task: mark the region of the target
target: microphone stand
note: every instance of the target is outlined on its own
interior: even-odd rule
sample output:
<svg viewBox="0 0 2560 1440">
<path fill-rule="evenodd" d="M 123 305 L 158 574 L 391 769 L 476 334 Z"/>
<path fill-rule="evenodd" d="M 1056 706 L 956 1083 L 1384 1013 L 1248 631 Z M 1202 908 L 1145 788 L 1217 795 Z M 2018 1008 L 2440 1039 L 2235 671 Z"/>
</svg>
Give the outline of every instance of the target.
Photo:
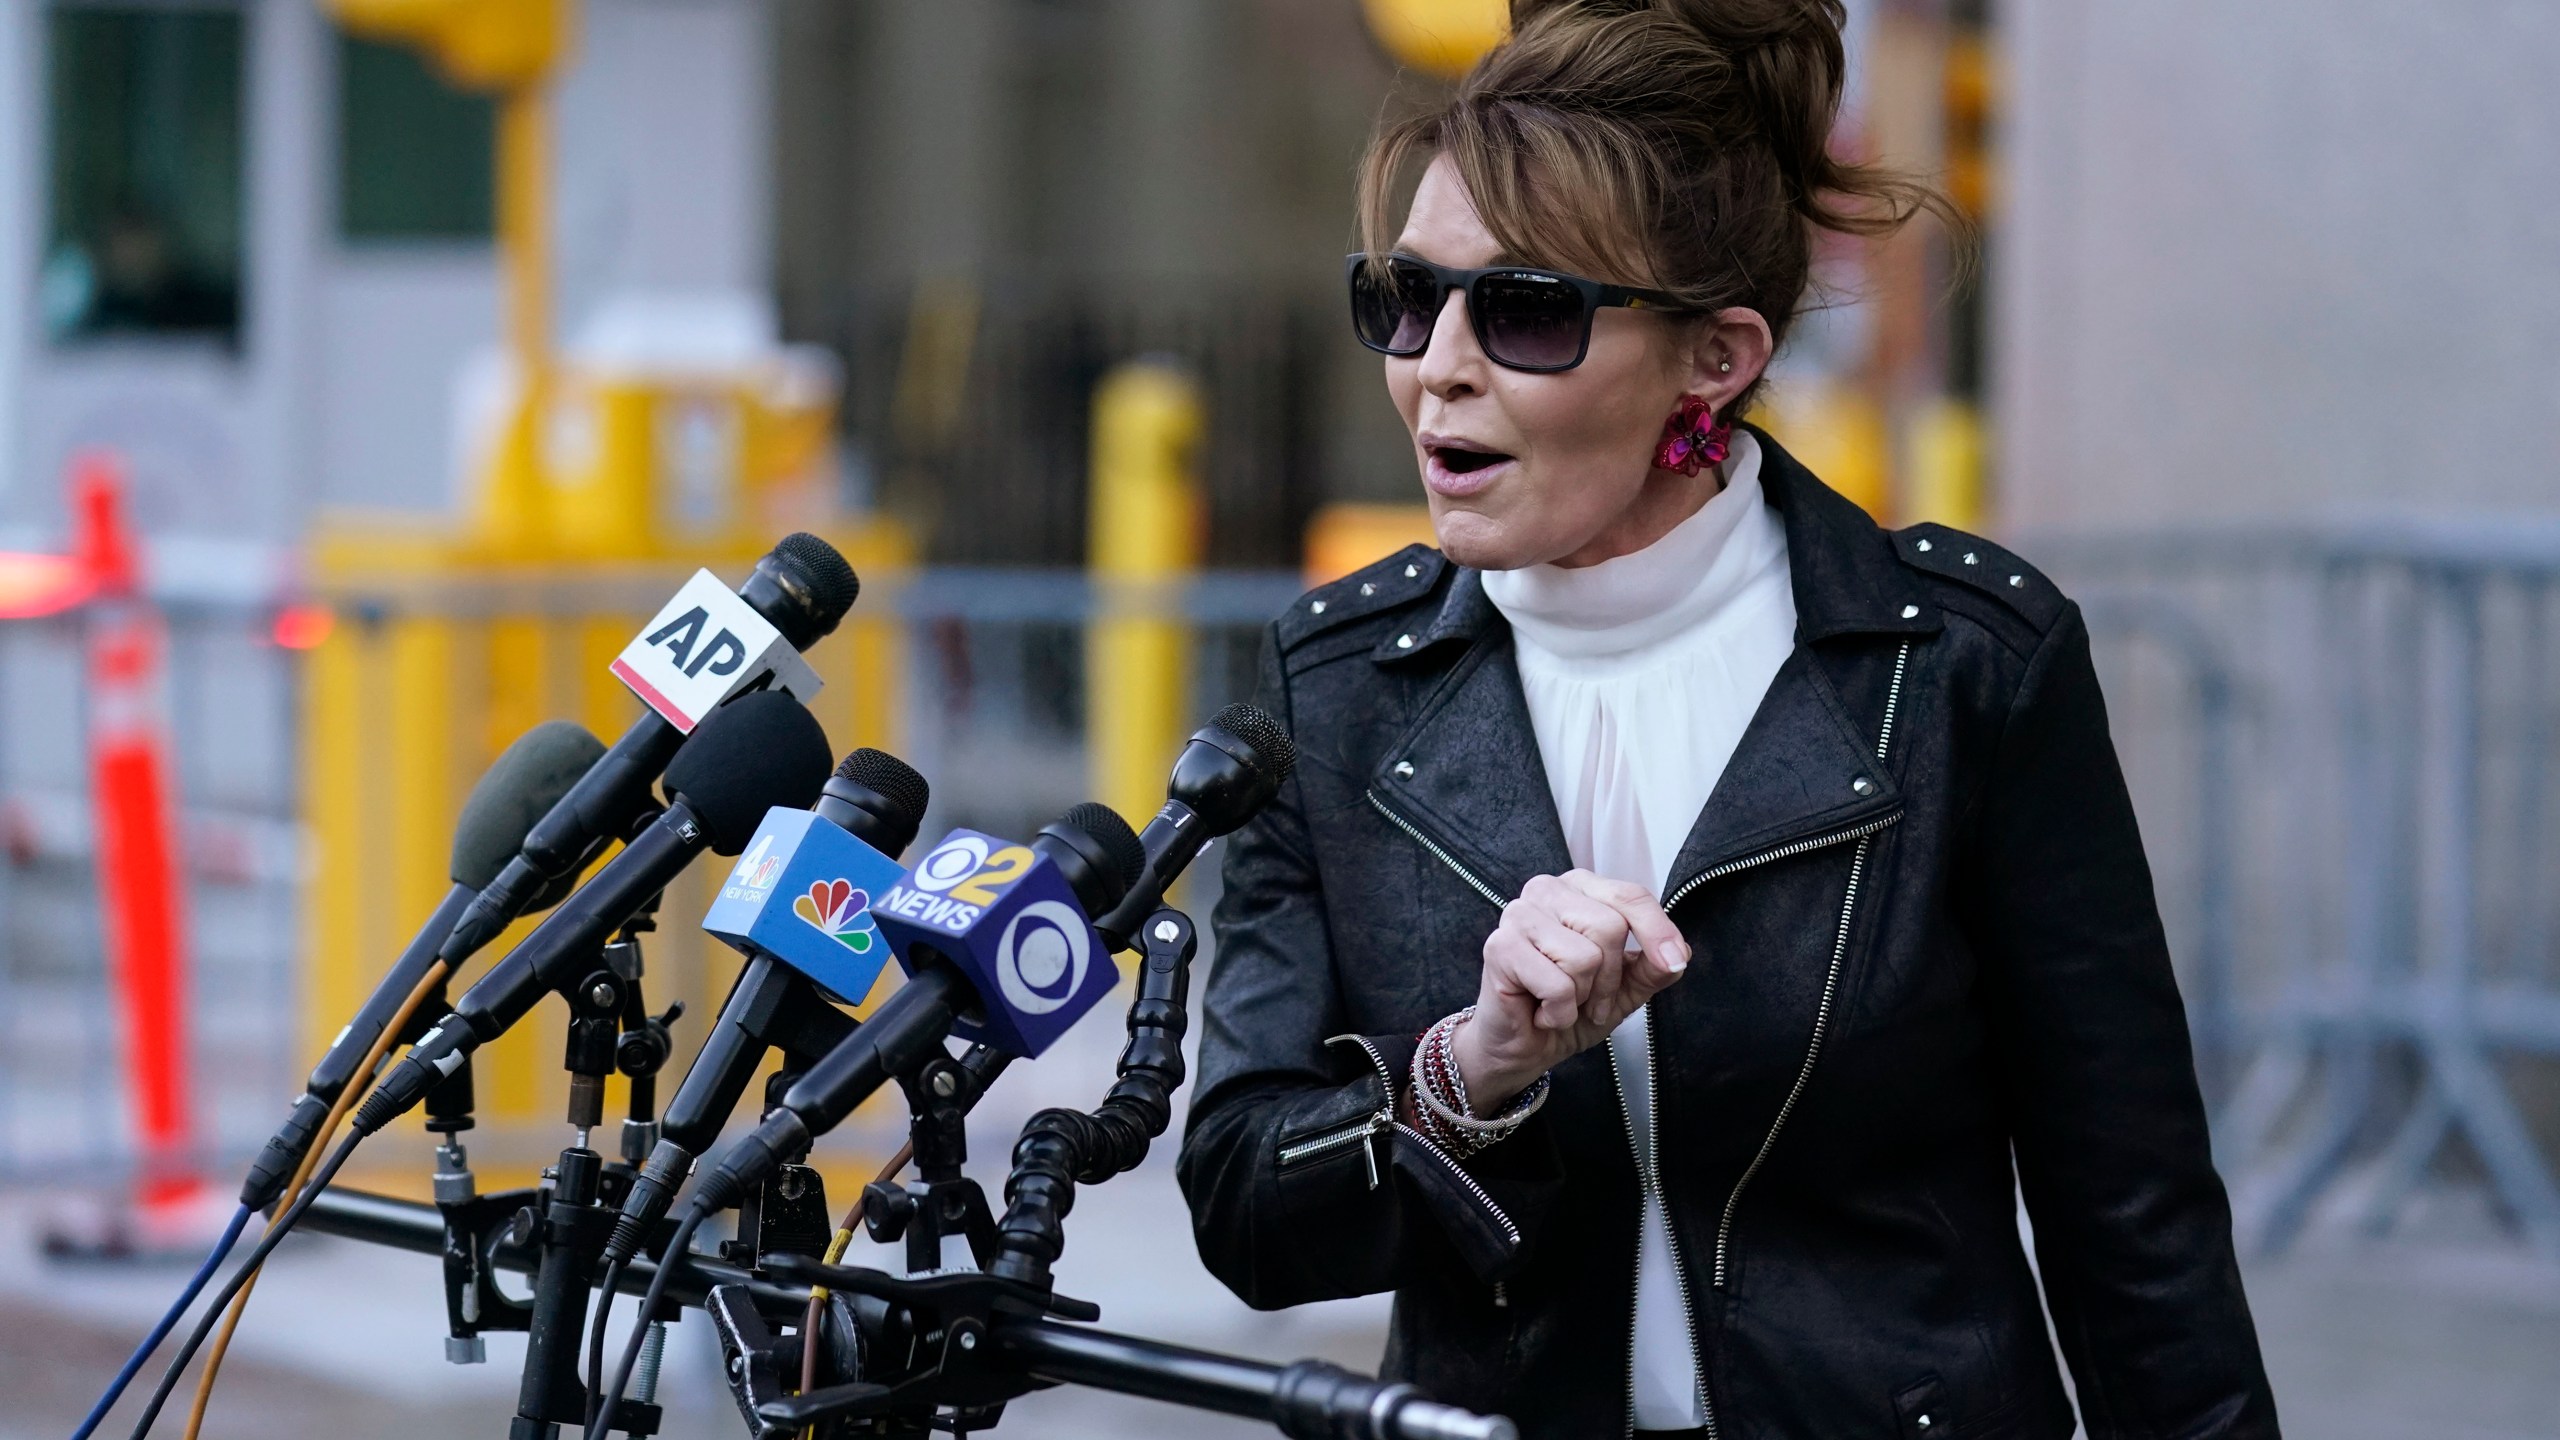
<svg viewBox="0 0 2560 1440">
<path fill-rule="evenodd" d="M 1096 1183 L 1136 1166 L 1169 1122 L 1169 1095 L 1184 1079 L 1180 1048 L 1197 937 L 1187 916 L 1163 907 L 1148 918 L 1119 1077 L 1097 1111 L 1044 1110 L 1027 1123 L 1015 1150 L 1003 1222 L 994 1221 L 976 1184 L 963 1174 L 966 1112 L 1011 1059 L 981 1044 L 957 1060 L 938 1050 L 896 1077 L 909 1100 L 918 1171 L 911 1186 L 876 1183 L 864 1191 L 865 1228 L 883 1242 L 906 1241 L 909 1275 L 822 1263 L 825 1210 L 816 1174 L 793 1158 L 751 1200 L 722 1255 L 665 1255 L 663 1231 L 618 1274 L 616 1292 L 645 1294 L 662 1264 L 678 1267 L 661 1292 L 665 1311 L 702 1307 L 720 1339 L 730 1387 L 751 1436 L 777 1440 L 840 1420 L 879 1440 L 921 1440 L 936 1429 L 965 1433 L 995 1425 L 1009 1400 L 1039 1388 L 1072 1383 L 1266 1421 L 1299 1440 L 1517 1440 L 1511 1422 L 1431 1403 L 1410 1385 L 1377 1381 L 1316 1360 L 1272 1365 L 1095 1329 L 1098 1307 L 1055 1293 L 1047 1268 L 1060 1252 L 1075 1182 Z M 473 1225 L 459 1229 L 449 1204 L 440 1236 L 423 1206 L 354 1191 L 327 1190 L 309 1208 L 305 1228 L 413 1250 L 444 1249 L 450 1278 L 457 1249 L 480 1269 L 535 1273 L 537 1297 L 518 1322 L 478 1301 L 479 1329 L 536 1328 L 514 1438 L 544 1440 L 581 1415 L 534 1405 L 538 1367 L 552 1396 L 586 1397 L 575 1376 L 535 1365 L 543 1327 L 575 1337 L 608 1218 L 594 1222 L 562 1211 L 604 1212 L 592 1202 L 570 1202 L 573 1145 L 549 1187 L 468 1202 Z M 645 1349 L 614 1428 L 642 1437 L 657 1428 L 655 1348 Z M 795 1392 L 810 1286 L 826 1286 L 815 1386 Z M 943 1239 L 963 1235 L 981 1269 L 943 1269 Z M 628 1163 L 608 1168 L 600 1192 L 632 1174 Z M 570 1363 L 573 1344 L 547 1347 Z"/>
<path fill-rule="evenodd" d="M 447 1358 L 458 1364 L 484 1361 L 486 1332 L 521 1331 L 528 1339 L 510 1440 L 555 1440 L 561 1426 L 583 1426 L 590 1401 L 578 1367 L 594 1273 L 636 1166 L 656 1140 L 655 1077 L 670 1052 L 668 1028 L 683 1012 L 681 1001 L 652 1017 L 643 999 L 641 934 L 654 928 L 654 902 L 624 924 L 586 973 L 559 991 L 571 1011 L 562 1060 L 570 1079 L 566 1117 L 575 1134 L 536 1187 L 480 1195 L 458 1135 L 474 1125 L 470 1061 L 428 1093 L 426 1127 L 442 1136 L 434 1179 L 448 1319 Z M 617 1071 L 629 1078 L 629 1108 L 620 1130 L 617 1160 L 608 1164 L 590 1143 L 603 1118 L 606 1079 Z M 531 1271 L 535 1283 L 530 1303 L 509 1297 L 494 1283 L 502 1241 L 526 1263 L 502 1267 Z M 635 1436 L 653 1435 L 662 1416 L 651 1392 L 626 1399 L 619 1426 Z M 652 1355 L 663 1342 L 663 1322 L 655 1322 L 649 1339 Z"/>
</svg>

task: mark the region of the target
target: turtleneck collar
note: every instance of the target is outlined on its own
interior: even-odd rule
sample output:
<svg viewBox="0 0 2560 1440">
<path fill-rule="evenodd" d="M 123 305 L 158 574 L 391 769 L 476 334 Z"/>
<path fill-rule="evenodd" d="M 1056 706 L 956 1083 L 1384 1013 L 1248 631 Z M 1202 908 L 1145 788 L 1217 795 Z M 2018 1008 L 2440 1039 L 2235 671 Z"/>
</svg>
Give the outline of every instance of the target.
<svg viewBox="0 0 2560 1440">
<path fill-rule="evenodd" d="M 1546 564 L 1482 573 L 1484 594 L 1507 619 L 1522 642 L 1562 658 L 1598 659 L 1628 655 L 1688 630 L 1717 612 L 1772 568 L 1786 565 L 1786 529 L 1765 503 L 1759 477 L 1762 452 L 1754 436 L 1737 427 L 1725 467 L 1725 488 L 1647 548 L 1588 566 L 1569 568 Z"/>
</svg>

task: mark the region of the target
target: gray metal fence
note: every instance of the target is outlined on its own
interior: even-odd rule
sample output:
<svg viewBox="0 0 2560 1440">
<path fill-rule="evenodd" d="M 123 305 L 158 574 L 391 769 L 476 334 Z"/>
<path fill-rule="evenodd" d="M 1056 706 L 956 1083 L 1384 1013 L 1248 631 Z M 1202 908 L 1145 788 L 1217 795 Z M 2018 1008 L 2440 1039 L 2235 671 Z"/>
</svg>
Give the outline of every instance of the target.
<svg viewBox="0 0 2560 1440">
<path fill-rule="evenodd" d="M 298 1024 L 292 985 L 301 855 L 295 816 L 294 656 L 271 643 L 268 613 L 252 607 L 181 605 L 170 607 L 168 697 L 191 945 L 190 1004 L 198 1130 L 209 1152 L 236 1150 L 272 1124 L 296 1065 Z M 0 623 L 0 1183 L 97 1182 L 122 1174 L 132 1157 L 119 1023 L 108 989 L 88 786 L 86 680 L 80 618 Z"/>
<path fill-rule="evenodd" d="M 2247 1239 L 2280 1250 L 2327 1206 L 2375 1233 L 2405 1220 L 2433 1177 L 2461 1190 L 2475 1180 L 2504 1218 L 2542 1251 L 2560 1255 L 2560 1193 L 2552 1179 L 2560 1106 L 2560 978 L 2552 865 L 2560 846 L 2551 764 L 2560 716 L 2560 528 L 2408 522 L 2294 531 L 2027 543 L 2086 608 L 2184 976 L 2224 1168 L 2235 1175 Z"/>
<path fill-rule="evenodd" d="M 2376 1230 L 2390 1227 L 2432 1193 L 2483 1193 L 2535 1246 L 2560 1253 L 2560 997 L 2559 792 L 2550 763 L 2560 714 L 2560 529 L 2409 527 L 2021 542 L 2086 608 L 2188 1000 L 2220 1153 L 2254 1244 L 2280 1247 L 2328 1204 Z M 85 833 L 77 637 L 68 621 L 0 627 L 0 1182 L 114 1177 L 130 1159 Z M 206 611 L 173 618 L 173 684 L 196 922 L 200 1093 L 219 1150 L 256 1140 L 307 1057 L 297 1055 L 294 657 L 265 643 L 262 616 Z M 880 589 L 909 629 L 902 751 L 936 786 L 929 831 L 955 823 L 1020 834 L 1088 796 L 1083 631 L 1097 598 L 1080 571 L 939 568 Z M 1200 717 L 1250 690 L 1260 623 L 1298 592 L 1287 572 L 1224 572 L 1200 579 L 1173 602 L 1197 626 L 1190 707 Z"/>
</svg>

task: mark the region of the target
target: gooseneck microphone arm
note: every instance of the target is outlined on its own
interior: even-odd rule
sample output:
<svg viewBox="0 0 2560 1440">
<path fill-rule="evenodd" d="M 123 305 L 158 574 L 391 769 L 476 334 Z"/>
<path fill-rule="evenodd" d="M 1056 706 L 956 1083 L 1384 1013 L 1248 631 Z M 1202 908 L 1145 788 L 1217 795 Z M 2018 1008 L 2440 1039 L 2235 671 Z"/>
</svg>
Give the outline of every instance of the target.
<svg viewBox="0 0 2560 1440">
<path fill-rule="evenodd" d="M 1187 1075 L 1180 1042 L 1188 1027 L 1189 972 L 1198 945 L 1193 923 L 1178 911 L 1159 907 L 1141 931 L 1142 957 L 1126 1022 L 1130 1039 L 1117 1066 L 1117 1079 L 1096 1111 L 1089 1113 L 1060 1108 L 1043 1109 L 1028 1120 L 1013 1151 L 1013 1169 L 1003 1190 L 1009 1206 L 998 1228 L 998 1253 L 989 1273 L 1047 1290 L 1051 1266 L 1064 1249 L 1063 1219 L 1072 1208 L 1076 1183 L 1095 1184 L 1137 1167 L 1170 1123 L 1172 1097 Z"/>
</svg>

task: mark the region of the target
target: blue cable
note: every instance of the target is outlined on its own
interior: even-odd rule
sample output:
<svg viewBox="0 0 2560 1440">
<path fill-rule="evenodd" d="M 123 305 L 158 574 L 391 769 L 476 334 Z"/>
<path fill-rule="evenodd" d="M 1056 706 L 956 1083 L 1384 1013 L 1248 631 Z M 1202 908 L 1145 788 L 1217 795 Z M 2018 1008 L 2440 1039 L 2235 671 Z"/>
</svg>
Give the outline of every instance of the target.
<svg viewBox="0 0 2560 1440">
<path fill-rule="evenodd" d="M 89 1440 L 140 1369 L 200 1294 L 243 1233 L 253 1212 L 250 1205 L 240 1205 L 228 1226 L 181 1294 L 139 1345 L 74 1434 L 71 1440 Z"/>
</svg>

